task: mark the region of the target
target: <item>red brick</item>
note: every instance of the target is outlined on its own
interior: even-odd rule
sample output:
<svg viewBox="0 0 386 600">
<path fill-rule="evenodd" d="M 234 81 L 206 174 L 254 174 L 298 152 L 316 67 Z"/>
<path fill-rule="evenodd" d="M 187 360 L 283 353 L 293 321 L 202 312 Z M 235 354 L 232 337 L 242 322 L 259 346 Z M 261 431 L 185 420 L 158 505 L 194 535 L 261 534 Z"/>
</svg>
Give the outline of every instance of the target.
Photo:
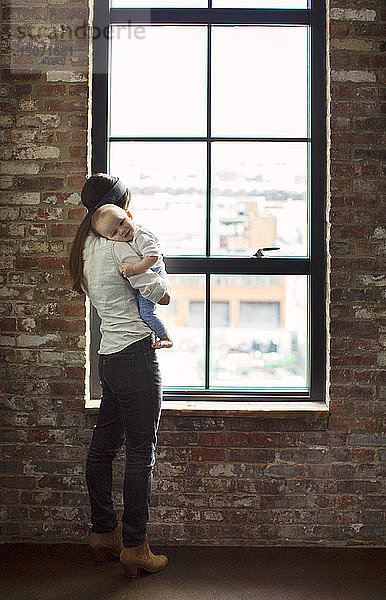
<svg viewBox="0 0 386 600">
<path fill-rule="evenodd" d="M 31 95 L 32 91 L 32 85 L 30 84 L 18 84 L 11 87 L 12 95 L 14 97 L 18 97 L 27 96 Z"/>
<path fill-rule="evenodd" d="M 45 101 L 44 105 L 44 109 L 48 111 L 61 113 L 64 112 L 78 112 L 81 107 L 81 102 L 74 100 L 67 100 L 55 98 L 56 99 L 50 99 Z"/>
<path fill-rule="evenodd" d="M 32 476 L 10 475 L 0 475 L 0 481 L 1 485 L 5 488 L 10 488 L 18 490 L 25 489 L 30 489 L 36 487 L 36 478 Z"/>
<path fill-rule="evenodd" d="M 162 431 L 162 427 L 161 427 L 158 438 L 158 442 L 160 446 L 175 445 L 182 445 L 184 446 L 197 444 L 198 434 L 194 432 L 172 432 Z"/>
<path fill-rule="evenodd" d="M 41 223 L 35 223 L 35 224 L 27 226 L 26 229 L 26 237 L 46 237 L 47 233 L 47 227 L 45 224 Z"/>
<path fill-rule="evenodd" d="M 4 319 L 0 319 L 0 331 L 15 331 L 16 329 L 16 319 L 14 318 L 2 318 Z"/>
<path fill-rule="evenodd" d="M 238 448 L 236 449 L 229 449 L 227 455 L 229 462 L 243 462 L 260 463 L 264 463 L 274 461 L 274 451 L 270 449 L 250 448 Z"/>
<path fill-rule="evenodd" d="M 359 130 L 380 131 L 384 130 L 386 125 L 386 120 L 384 117 L 380 118 L 371 118 L 355 119 L 354 123 L 354 127 Z"/>
<path fill-rule="evenodd" d="M 86 116 L 80 115 L 73 115 L 69 117 L 69 127 L 74 128 L 87 129 L 87 125 L 88 125 Z"/>
<path fill-rule="evenodd" d="M 71 320 L 51 319 L 45 318 L 47 319 L 42 319 L 41 326 L 42 331 L 51 331 L 77 332 L 83 332 L 85 329 L 85 324 L 84 320 Z"/>
<path fill-rule="evenodd" d="M 366 23 L 353 22 L 351 25 L 351 35 L 358 37 L 377 37 L 384 38 L 384 26 L 380 24 L 376 23 Z"/>
<path fill-rule="evenodd" d="M 339 52 L 332 52 L 331 55 L 331 68 L 334 69 L 342 69 L 349 66 L 350 64 L 350 56 L 346 54 Z"/>
<path fill-rule="evenodd" d="M 86 132 L 78 131 L 73 131 L 67 130 L 69 131 L 57 131 L 56 133 L 56 137 L 58 142 L 66 143 L 69 142 L 86 143 Z"/>
<path fill-rule="evenodd" d="M 79 192 L 82 188 L 85 182 L 85 176 L 68 176 L 68 182 L 69 188 L 74 190 L 75 191 Z M 85 171 L 86 173 L 86 168 Z"/>
<path fill-rule="evenodd" d="M 41 167 L 40 172 L 46 174 L 56 174 L 54 175 L 62 174 L 64 175 L 69 172 L 74 173 L 83 171 L 83 165 L 79 162 L 69 161 L 55 162 L 51 161 L 44 163 Z"/>
<path fill-rule="evenodd" d="M 10 506 L 8 507 L 7 508 L 7 514 L 6 519 L 12 521 L 24 521 L 28 519 L 29 514 L 29 510 L 26 508 L 20 507 Z"/>
<path fill-rule="evenodd" d="M 5 488 L 0 490 L 0 502 L 2 506 L 7 506 L 17 504 L 20 502 L 19 497 L 19 493 L 13 489 L 8 488 L 8 489 Z"/>
<path fill-rule="evenodd" d="M 12 82 L 10 83 L 29 81 L 35 81 L 41 79 L 43 75 L 43 71 L 35 69 L 18 71 L 14 69 L 2 69 L 1 77 L 3 82 Z"/>
<path fill-rule="evenodd" d="M 225 450 L 221 448 L 195 447 L 191 449 L 191 459 L 194 461 L 223 461 L 225 458 Z"/>
<path fill-rule="evenodd" d="M 49 84 L 37 84 L 37 92 L 38 96 L 45 97 L 56 96 L 54 97 L 63 96 L 66 94 L 66 84 L 47 83 Z"/>
<path fill-rule="evenodd" d="M 35 191 L 48 190 L 55 191 L 64 187 L 64 178 L 44 177 L 36 177 L 32 178 L 24 177 L 19 177 L 18 180 L 18 188 L 21 190 Z"/>
<path fill-rule="evenodd" d="M 73 146 L 69 147 L 69 153 L 71 157 L 81 158 L 85 158 L 87 149 L 85 146 Z"/>
<path fill-rule="evenodd" d="M 202 446 L 224 446 L 224 433 L 220 431 L 221 432 L 210 432 L 204 431 L 206 432 L 199 432 L 198 437 L 198 443 Z"/>
<path fill-rule="evenodd" d="M 84 218 L 87 213 L 87 210 L 82 206 L 81 206 L 74 208 L 70 208 L 68 212 L 68 219 L 72 221 L 72 220 L 77 222 L 78 224 Z"/>
<path fill-rule="evenodd" d="M 241 447 L 249 445 L 249 437 L 248 433 L 227 431 L 228 432 L 224 432 L 224 441 L 225 447 Z"/>
<path fill-rule="evenodd" d="M 68 267 L 68 257 L 59 257 L 45 256 L 41 258 L 41 265 L 43 269 L 53 269 L 66 270 Z"/>
<path fill-rule="evenodd" d="M 85 317 L 85 306 L 83 302 L 82 303 L 76 304 L 64 305 L 63 310 L 63 314 L 68 317 L 68 316 Z"/>
<path fill-rule="evenodd" d="M 349 31 L 349 25 L 348 23 L 344 23 L 337 21 L 331 21 L 329 24 L 330 35 L 331 39 L 333 36 L 334 38 L 345 37 L 348 35 Z"/>
<path fill-rule="evenodd" d="M 74 396 L 83 394 L 84 387 L 83 383 L 79 384 L 67 382 L 54 382 L 52 385 L 52 391 L 53 395 L 58 396 Z"/>
<path fill-rule="evenodd" d="M 356 98 L 364 100 L 378 100 L 380 97 L 380 90 L 376 87 L 363 87 L 361 86 L 360 88 L 356 88 L 354 94 Z"/>
<path fill-rule="evenodd" d="M 52 224 L 51 227 L 51 236 L 55 238 L 58 237 L 69 237 L 73 239 L 76 233 L 78 227 L 74 225 L 70 224 Z"/>
<path fill-rule="evenodd" d="M 87 83 L 77 83 L 79 84 L 74 84 L 70 86 L 69 92 L 70 96 L 87 96 L 88 92 L 88 88 Z"/>
<path fill-rule="evenodd" d="M 70 379 L 84 380 L 85 378 L 85 369 L 82 367 L 67 367 L 66 370 L 66 376 Z"/>
<path fill-rule="evenodd" d="M 49 10 L 50 19 L 55 22 L 56 20 L 57 22 L 64 21 L 64 22 L 71 21 L 77 21 L 76 26 L 79 26 L 78 21 L 82 22 L 83 19 L 87 19 L 87 5 L 83 4 L 84 5 L 69 7 L 50 7 Z M 78 35 L 81 35 L 81 30 L 79 30 Z M 75 34 L 75 28 L 74 30 L 74 36 Z"/>
</svg>

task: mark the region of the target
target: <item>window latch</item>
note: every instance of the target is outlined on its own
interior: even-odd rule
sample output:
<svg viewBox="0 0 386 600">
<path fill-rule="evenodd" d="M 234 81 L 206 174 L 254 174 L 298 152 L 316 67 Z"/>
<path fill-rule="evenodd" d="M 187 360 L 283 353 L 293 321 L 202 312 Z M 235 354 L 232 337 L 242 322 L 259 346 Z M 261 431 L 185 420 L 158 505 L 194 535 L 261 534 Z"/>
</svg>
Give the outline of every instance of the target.
<svg viewBox="0 0 386 600">
<path fill-rule="evenodd" d="M 277 250 L 281 249 L 278 247 L 264 247 L 259 249 L 258 249 L 254 255 L 252 257 L 261 258 L 265 257 L 264 256 L 263 252 Z"/>
</svg>

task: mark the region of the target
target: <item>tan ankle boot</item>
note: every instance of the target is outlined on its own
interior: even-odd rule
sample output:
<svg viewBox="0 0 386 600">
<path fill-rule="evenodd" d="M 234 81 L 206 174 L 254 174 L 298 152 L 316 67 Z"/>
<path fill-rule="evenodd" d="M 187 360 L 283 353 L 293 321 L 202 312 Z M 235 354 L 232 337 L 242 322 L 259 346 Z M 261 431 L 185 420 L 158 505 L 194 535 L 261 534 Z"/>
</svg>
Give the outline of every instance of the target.
<svg viewBox="0 0 386 600">
<path fill-rule="evenodd" d="M 117 526 L 113 531 L 106 533 L 90 533 L 89 544 L 97 561 L 105 561 L 109 553 L 110 554 L 119 557 L 123 547 L 121 527 Z"/>
<path fill-rule="evenodd" d="M 142 545 L 133 547 L 123 547 L 120 557 L 120 560 L 124 567 L 125 574 L 129 577 L 136 577 L 140 568 L 150 572 L 156 572 L 161 570 L 167 566 L 168 562 L 168 558 L 163 555 L 154 555 L 150 549 L 147 540 Z"/>
</svg>

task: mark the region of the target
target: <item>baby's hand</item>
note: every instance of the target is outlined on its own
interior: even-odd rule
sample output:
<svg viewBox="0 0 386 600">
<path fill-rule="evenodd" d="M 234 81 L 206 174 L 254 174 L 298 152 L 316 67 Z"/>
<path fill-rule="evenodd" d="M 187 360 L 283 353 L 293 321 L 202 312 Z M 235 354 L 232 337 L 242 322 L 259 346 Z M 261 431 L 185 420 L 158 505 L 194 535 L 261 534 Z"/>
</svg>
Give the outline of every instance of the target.
<svg viewBox="0 0 386 600">
<path fill-rule="evenodd" d="M 129 277 L 133 275 L 133 264 L 123 262 L 121 263 L 122 271 L 124 277 Z"/>
</svg>

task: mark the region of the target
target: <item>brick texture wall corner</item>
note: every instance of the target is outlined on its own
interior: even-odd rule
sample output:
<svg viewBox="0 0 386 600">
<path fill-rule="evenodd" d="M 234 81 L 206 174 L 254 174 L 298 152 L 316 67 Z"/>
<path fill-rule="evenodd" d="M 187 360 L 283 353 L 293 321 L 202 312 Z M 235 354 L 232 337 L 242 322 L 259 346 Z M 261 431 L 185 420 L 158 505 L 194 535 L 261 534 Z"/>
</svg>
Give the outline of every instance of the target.
<svg viewBox="0 0 386 600">
<path fill-rule="evenodd" d="M 382 290 L 385 280 L 381 262 L 386 240 L 381 218 L 382 171 L 381 148 L 385 120 L 382 99 L 385 48 L 382 36 L 386 12 L 381 1 L 333 0 L 329 8 L 329 42 L 331 121 L 330 241 L 330 416 L 328 420 L 168 416 L 162 417 L 153 492 L 149 536 L 155 542 L 168 544 L 373 546 L 382 544 L 384 516 L 381 491 L 382 477 L 382 383 L 386 354 L 383 348 Z M 2 47 L 0 93 L 2 155 L 0 159 L 1 226 L 1 329 L 2 377 L 0 405 L 1 491 L 1 540 L 42 542 L 85 541 L 90 523 L 84 470 L 87 447 L 95 417 L 85 412 L 83 404 L 85 342 L 84 301 L 70 291 L 66 268 L 71 237 L 83 214 L 79 194 L 87 170 L 88 46 L 84 26 L 88 18 L 88 1 L 20 1 L 16 3 L 2 2 Z M 114 491 L 117 508 L 121 511 L 121 479 L 124 460 L 122 452 L 116 461 Z"/>
</svg>

